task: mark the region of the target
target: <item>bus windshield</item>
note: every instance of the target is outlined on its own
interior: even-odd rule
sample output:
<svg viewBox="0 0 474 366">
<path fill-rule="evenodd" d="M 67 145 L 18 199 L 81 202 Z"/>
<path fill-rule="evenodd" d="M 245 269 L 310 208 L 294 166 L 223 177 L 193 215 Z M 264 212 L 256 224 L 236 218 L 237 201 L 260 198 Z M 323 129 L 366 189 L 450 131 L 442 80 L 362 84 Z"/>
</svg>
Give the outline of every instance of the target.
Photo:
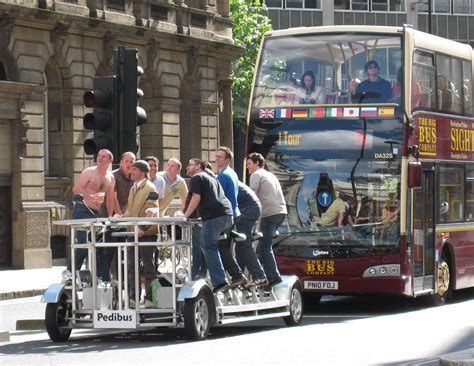
<svg viewBox="0 0 474 366">
<path fill-rule="evenodd" d="M 267 36 L 260 54 L 250 110 L 247 147 L 248 152 L 260 152 L 266 160 L 266 168 L 277 176 L 283 188 L 289 212 L 287 229 L 289 237 L 281 236 L 282 243 L 309 246 L 348 246 L 397 251 L 400 233 L 400 195 L 403 112 L 402 97 L 402 37 L 397 33 L 367 33 L 348 32 L 274 36 Z"/>
<path fill-rule="evenodd" d="M 397 246 L 399 237 L 400 170 L 402 133 L 402 120 L 395 118 L 362 118 L 341 118 L 314 120 L 255 121 L 249 128 L 249 151 L 261 153 L 266 159 L 266 168 L 275 174 L 281 183 L 289 211 L 287 229 L 289 234 L 305 235 L 311 232 L 311 240 L 307 239 L 298 242 L 304 242 L 308 245 Z"/>
<path fill-rule="evenodd" d="M 288 105 L 311 104 L 359 104 L 391 102 L 401 104 L 401 37 L 397 35 L 345 33 L 343 34 L 317 34 L 270 37 L 264 42 L 254 89 L 253 107 L 260 108 Z"/>
</svg>

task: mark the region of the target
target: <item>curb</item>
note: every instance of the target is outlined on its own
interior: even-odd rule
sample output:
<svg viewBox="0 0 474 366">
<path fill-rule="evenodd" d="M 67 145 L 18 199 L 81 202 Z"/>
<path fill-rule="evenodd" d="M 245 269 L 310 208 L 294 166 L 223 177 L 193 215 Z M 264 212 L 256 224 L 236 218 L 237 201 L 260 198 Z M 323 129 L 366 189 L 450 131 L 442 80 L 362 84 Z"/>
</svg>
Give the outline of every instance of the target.
<svg viewBox="0 0 474 366">
<path fill-rule="evenodd" d="M 18 331 L 33 330 L 44 330 L 45 328 L 45 320 L 43 319 L 26 319 L 22 320 L 17 320 L 16 323 L 16 330 Z"/>
<path fill-rule="evenodd" d="M 30 297 L 41 295 L 43 295 L 46 290 L 46 287 L 45 289 L 25 290 L 9 292 L 4 292 L 0 293 L 0 301 L 5 300 L 10 300 L 19 298 Z"/>
<path fill-rule="evenodd" d="M 467 351 L 462 351 L 450 354 L 445 355 L 440 357 L 440 366 L 474 366 L 474 350 L 465 350 Z"/>
<path fill-rule="evenodd" d="M 6 331 L 0 330 L 0 342 L 9 342 L 10 340 L 10 336 L 9 331 Z"/>
</svg>

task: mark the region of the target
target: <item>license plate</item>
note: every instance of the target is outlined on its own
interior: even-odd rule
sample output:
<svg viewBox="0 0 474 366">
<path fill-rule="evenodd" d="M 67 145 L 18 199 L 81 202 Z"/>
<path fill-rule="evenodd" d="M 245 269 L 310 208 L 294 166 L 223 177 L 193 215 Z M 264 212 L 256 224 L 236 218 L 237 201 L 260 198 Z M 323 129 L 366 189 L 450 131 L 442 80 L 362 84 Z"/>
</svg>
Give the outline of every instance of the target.
<svg viewBox="0 0 474 366">
<path fill-rule="evenodd" d="M 338 282 L 336 281 L 304 281 L 304 289 L 326 290 L 338 290 Z"/>
</svg>

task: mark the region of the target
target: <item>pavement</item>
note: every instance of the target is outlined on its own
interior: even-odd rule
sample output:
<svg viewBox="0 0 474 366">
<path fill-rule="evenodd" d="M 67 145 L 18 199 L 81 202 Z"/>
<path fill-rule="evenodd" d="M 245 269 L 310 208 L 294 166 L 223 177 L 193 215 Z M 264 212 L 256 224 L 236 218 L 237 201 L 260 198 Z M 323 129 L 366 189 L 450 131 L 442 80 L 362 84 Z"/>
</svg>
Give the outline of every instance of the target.
<svg viewBox="0 0 474 366">
<path fill-rule="evenodd" d="M 54 266 L 50 268 L 34 269 L 10 269 L 0 270 L 0 301 L 42 295 L 51 284 L 57 283 L 61 283 L 61 275 L 66 266 Z M 30 319 L 26 320 L 17 320 L 17 330 L 24 330 L 33 328 L 38 329 L 44 329 L 44 319 L 33 320 Z M 9 331 L 0 329 L 0 342 L 7 342 L 11 339 Z"/>
<path fill-rule="evenodd" d="M 0 301 L 42 295 L 47 288 L 52 284 L 61 282 L 61 275 L 66 266 L 54 266 L 50 268 L 21 270 L 14 269 L 0 270 Z M 446 365 L 453 366 L 457 365 L 468 366 L 474 366 L 474 348 L 470 348 L 462 351 L 439 356 L 439 365 Z M 39 330 L 44 329 L 44 319 L 26 319 L 24 320 L 17 320 L 16 325 L 16 330 Z M 9 331 L 0 329 L 0 342 L 7 342 L 11 339 Z"/>
</svg>

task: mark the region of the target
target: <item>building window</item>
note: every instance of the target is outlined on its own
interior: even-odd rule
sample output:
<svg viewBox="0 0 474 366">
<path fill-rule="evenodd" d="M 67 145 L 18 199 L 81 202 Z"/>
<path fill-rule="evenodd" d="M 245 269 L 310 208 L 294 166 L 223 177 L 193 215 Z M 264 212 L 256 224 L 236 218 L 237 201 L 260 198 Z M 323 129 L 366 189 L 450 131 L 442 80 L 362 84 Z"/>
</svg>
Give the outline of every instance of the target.
<svg viewBox="0 0 474 366">
<path fill-rule="evenodd" d="M 387 11 L 388 9 L 388 0 L 372 0 L 372 11 Z"/>
<path fill-rule="evenodd" d="M 298 9 L 303 8 L 303 0 L 286 0 L 286 7 L 289 8 L 293 8 Z"/>
<path fill-rule="evenodd" d="M 321 9 L 321 0 L 265 0 L 265 4 L 268 8 L 293 9 Z"/>
<path fill-rule="evenodd" d="M 471 7 L 470 0 L 453 0 L 453 14 L 470 14 L 471 12 Z"/>
<path fill-rule="evenodd" d="M 113 11 L 123 13 L 125 12 L 125 0 L 107 0 L 106 3 L 106 9 L 110 11 Z"/>
<path fill-rule="evenodd" d="M 265 3 L 268 8 L 283 8 L 283 0 L 265 0 Z"/>
<path fill-rule="evenodd" d="M 432 4 L 432 9 L 433 13 L 444 14 L 471 14 L 471 4 L 472 0 L 435 0 Z M 417 4 L 419 12 L 428 12 L 428 4 L 426 0 Z"/>
<path fill-rule="evenodd" d="M 369 10 L 369 4 L 370 6 L 370 11 L 378 12 L 379 11 L 385 12 L 390 11 L 405 12 L 405 0 L 370 0 L 372 1 L 364 0 L 335 0 L 334 4 L 335 10 L 354 10 L 365 11 Z"/>
</svg>

